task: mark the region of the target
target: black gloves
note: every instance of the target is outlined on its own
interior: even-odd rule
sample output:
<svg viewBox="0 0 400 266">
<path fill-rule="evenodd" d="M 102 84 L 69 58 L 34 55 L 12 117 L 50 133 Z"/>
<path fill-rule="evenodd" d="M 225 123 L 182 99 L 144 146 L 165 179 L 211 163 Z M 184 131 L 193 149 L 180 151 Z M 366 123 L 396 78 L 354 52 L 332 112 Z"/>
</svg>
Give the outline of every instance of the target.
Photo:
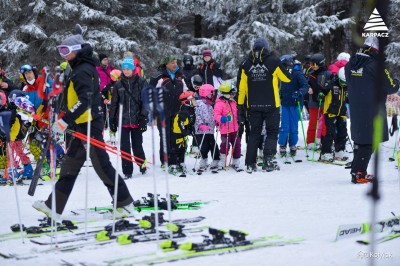
<svg viewBox="0 0 400 266">
<path fill-rule="evenodd" d="M 139 126 L 140 131 L 143 132 L 147 131 L 147 127 L 148 119 L 143 117 L 142 116 L 139 120 L 138 124 Z"/>
<path fill-rule="evenodd" d="M 116 132 L 118 127 L 118 125 L 117 120 L 116 122 L 113 118 L 111 121 L 110 119 L 110 130 L 114 132 Z"/>
<path fill-rule="evenodd" d="M 238 105 L 238 115 L 239 119 L 238 119 L 239 124 L 244 124 L 244 123 L 246 119 L 246 109 L 244 105 Z"/>
</svg>

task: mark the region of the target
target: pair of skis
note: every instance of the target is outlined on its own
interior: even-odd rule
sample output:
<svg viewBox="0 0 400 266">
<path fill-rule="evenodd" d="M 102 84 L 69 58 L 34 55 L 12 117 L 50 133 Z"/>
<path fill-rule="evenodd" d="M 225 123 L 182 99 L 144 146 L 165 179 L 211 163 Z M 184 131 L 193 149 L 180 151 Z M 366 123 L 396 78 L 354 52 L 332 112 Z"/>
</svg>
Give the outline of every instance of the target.
<svg viewBox="0 0 400 266">
<path fill-rule="evenodd" d="M 387 235 L 383 236 L 375 241 L 379 243 L 385 242 L 399 237 L 400 229 L 400 216 L 395 216 L 392 212 L 393 217 L 388 218 L 378 221 L 372 225 L 368 222 L 353 224 L 347 224 L 338 226 L 335 242 L 340 240 L 363 235 L 371 232 L 378 233 L 383 233 L 388 232 Z M 370 242 L 366 240 L 357 240 L 356 243 L 366 244 L 370 244 Z"/>
</svg>

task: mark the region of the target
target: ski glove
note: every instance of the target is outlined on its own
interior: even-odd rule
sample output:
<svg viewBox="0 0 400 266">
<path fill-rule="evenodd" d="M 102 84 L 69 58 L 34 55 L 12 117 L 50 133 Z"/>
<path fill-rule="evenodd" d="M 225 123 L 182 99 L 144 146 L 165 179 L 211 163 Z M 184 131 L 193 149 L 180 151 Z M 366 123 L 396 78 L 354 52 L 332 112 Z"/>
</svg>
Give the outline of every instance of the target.
<svg viewBox="0 0 400 266">
<path fill-rule="evenodd" d="M 222 123 L 220 124 L 224 124 L 228 122 L 232 121 L 232 116 L 230 115 L 226 115 L 228 116 L 221 116 L 220 122 Z"/>
<path fill-rule="evenodd" d="M 239 123 L 239 132 L 238 133 L 240 137 L 243 135 L 244 131 L 244 123 Z"/>
<path fill-rule="evenodd" d="M 57 133 L 62 134 L 64 133 L 68 126 L 68 125 L 63 119 L 59 119 L 53 124 L 52 128 L 53 132 Z"/>
<path fill-rule="evenodd" d="M 297 99 L 302 96 L 301 92 L 296 91 L 292 94 L 292 98 Z"/>
<path fill-rule="evenodd" d="M 118 127 L 118 125 L 115 120 L 110 120 L 110 130 L 114 132 L 116 132 Z"/>
<path fill-rule="evenodd" d="M 141 132 L 143 132 L 147 131 L 147 119 L 140 119 L 138 125 L 139 123 L 139 128 Z"/>
<path fill-rule="evenodd" d="M 246 109 L 244 105 L 238 105 L 238 114 L 239 118 L 238 116 L 239 123 L 245 123 L 246 117 Z"/>
<path fill-rule="evenodd" d="M 198 128 L 199 130 L 204 132 L 209 131 L 210 127 L 208 125 L 204 124 L 200 124 Z"/>
</svg>

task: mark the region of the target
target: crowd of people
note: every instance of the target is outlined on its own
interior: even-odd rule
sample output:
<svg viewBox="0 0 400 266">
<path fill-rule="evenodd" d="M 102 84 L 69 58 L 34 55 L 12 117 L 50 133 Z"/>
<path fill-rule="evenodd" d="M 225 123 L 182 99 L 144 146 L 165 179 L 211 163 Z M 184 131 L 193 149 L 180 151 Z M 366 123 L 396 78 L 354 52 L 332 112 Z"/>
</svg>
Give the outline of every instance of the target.
<svg viewBox="0 0 400 266">
<path fill-rule="evenodd" d="M 374 180 L 367 172 L 367 168 L 372 152 L 373 110 L 374 97 L 379 49 L 378 39 L 369 36 L 358 52 L 352 56 L 345 52 L 339 54 L 336 61 L 328 65 L 322 52 L 305 57 L 302 64 L 293 54 L 278 55 L 271 51 L 268 41 L 263 38 L 256 38 L 249 54 L 239 66 L 236 83 L 223 81 L 223 72 L 209 49 L 202 50 L 202 63 L 196 68 L 192 55 L 184 54 L 181 66 L 176 55 L 164 55 L 156 73 L 146 80 L 138 58 L 129 51 L 125 52 L 119 67 L 112 66 L 106 54 L 100 53 L 95 57 L 93 49 L 84 39 L 79 28 L 74 35 L 68 37 L 56 48 L 65 60 L 60 66 L 64 74 L 64 88 L 60 98 L 60 111 L 63 115 L 52 121 L 51 132 L 66 136 L 67 128 L 86 135 L 90 128 L 91 137 L 104 143 L 103 131 L 109 129 L 111 141 L 127 153 L 133 152 L 141 174 L 147 174 L 146 157 L 143 147 L 143 136 L 149 121 L 149 111 L 145 109 L 142 99 L 142 91 L 149 87 L 162 89 L 164 103 L 164 121 L 156 120 L 160 138 L 160 159 L 162 168 L 172 174 L 186 173 L 185 156 L 194 155 L 199 162 L 195 171 L 221 171 L 229 168 L 250 173 L 261 170 L 269 172 L 279 170 L 279 158 L 297 157 L 299 135 L 298 128 L 304 109 L 309 115 L 308 127 L 305 139 L 305 150 L 320 151 L 318 160 L 327 163 L 337 160 L 347 161 L 346 143 L 349 138 L 347 131 L 347 119 L 350 113 L 351 135 L 354 142 L 354 154 L 350 174 L 352 183 L 367 183 Z M 36 163 L 43 147 L 43 139 L 48 127 L 49 99 L 54 83 L 46 68 L 39 70 L 34 66 L 26 64 L 20 67 L 21 86 L 14 85 L 1 68 L 0 96 L 2 117 L 9 117 L 9 127 L 3 128 L 1 163 L 4 171 L 1 182 L 7 182 L 14 177 L 29 179 L 33 176 L 33 167 L 29 158 L 24 152 L 25 143 L 29 143 L 29 149 Z M 56 219 L 62 214 L 79 172 L 85 162 L 87 145 L 80 139 L 67 137 L 64 147 L 57 143 L 57 162 L 59 179 L 55 185 Z M 107 152 L 99 147 L 91 147 L 89 153 L 95 171 L 114 199 L 115 172 Z M 117 203 L 117 217 L 131 216 L 133 209 L 133 200 L 124 180 L 131 178 L 135 172 L 132 160 L 122 159 L 122 170 L 124 177 L 119 175 Z M 384 95 L 399 92 L 399 81 L 390 77 L 389 72 L 385 70 Z M 51 217 L 52 199 L 51 193 L 47 200 L 34 202 L 33 207 Z M 247 146 L 243 169 L 240 163 L 242 136 L 245 131 Z M 18 162 L 12 162 L 14 152 L 23 166 L 22 172 L 17 170 Z M 115 143 L 115 134 L 119 129 L 121 136 L 119 143 Z M 42 176 L 49 173 L 48 158 Z M 34 120 L 32 114 L 40 115 L 44 120 Z M 123 108 L 122 123 L 119 123 L 120 108 Z M 387 125 L 382 140 L 388 139 Z M 7 142 L 12 152 L 8 152 Z"/>
</svg>

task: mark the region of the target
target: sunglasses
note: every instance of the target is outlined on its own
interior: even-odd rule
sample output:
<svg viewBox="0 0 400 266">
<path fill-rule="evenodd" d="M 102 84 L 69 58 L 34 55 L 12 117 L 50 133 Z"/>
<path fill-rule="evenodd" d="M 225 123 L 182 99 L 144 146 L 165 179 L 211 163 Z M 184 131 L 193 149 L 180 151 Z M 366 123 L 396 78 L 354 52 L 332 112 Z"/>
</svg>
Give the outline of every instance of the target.
<svg viewBox="0 0 400 266">
<path fill-rule="evenodd" d="M 61 45 L 57 46 L 57 49 L 60 55 L 64 57 L 69 55 L 74 51 L 80 50 L 83 47 L 79 44 L 77 45 L 69 46 L 65 45 Z"/>
<path fill-rule="evenodd" d="M 23 74 L 28 71 L 32 71 L 33 69 L 31 65 L 26 64 L 26 65 L 21 66 L 20 71 L 22 74 Z"/>
</svg>

